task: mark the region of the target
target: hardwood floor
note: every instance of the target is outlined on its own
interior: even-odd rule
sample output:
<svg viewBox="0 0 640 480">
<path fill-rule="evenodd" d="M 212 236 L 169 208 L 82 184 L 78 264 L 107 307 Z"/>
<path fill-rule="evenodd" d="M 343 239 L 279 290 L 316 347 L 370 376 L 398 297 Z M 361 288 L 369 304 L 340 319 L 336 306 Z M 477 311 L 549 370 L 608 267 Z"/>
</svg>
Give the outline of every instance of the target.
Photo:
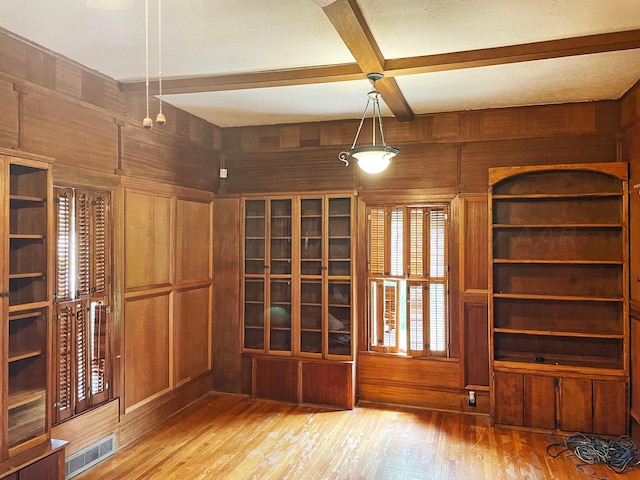
<svg viewBox="0 0 640 480">
<path fill-rule="evenodd" d="M 443 480 L 554 479 L 565 480 L 590 478 L 576 471 L 574 459 L 563 456 L 554 459 L 545 452 L 548 444 L 559 439 L 536 433 L 489 427 L 487 417 L 368 405 L 360 406 L 351 411 L 334 411 L 308 407 L 252 401 L 243 396 L 211 394 L 199 409 L 189 412 L 75 478 L 79 480 L 202 480 L 206 479 L 349 480 L 371 479 L 376 480 Z M 617 475 L 603 465 L 595 465 L 596 478 L 630 480 L 640 479 L 640 470 Z"/>
</svg>

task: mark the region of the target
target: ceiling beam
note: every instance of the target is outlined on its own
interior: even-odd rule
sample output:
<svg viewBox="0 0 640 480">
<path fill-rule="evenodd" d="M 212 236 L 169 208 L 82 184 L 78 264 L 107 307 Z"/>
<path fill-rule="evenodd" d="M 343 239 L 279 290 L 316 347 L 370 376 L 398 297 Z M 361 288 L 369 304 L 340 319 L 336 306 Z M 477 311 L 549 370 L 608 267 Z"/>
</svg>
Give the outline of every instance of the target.
<svg viewBox="0 0 640 480">
<path fill-rule="evenodd" d="M 640 29 L 633 30 L 585 36 L 491 48 L 473 50 L 396 59 L 390 59 L 385 62 L 385 74 L 391 76 L 408 75 L 506 64 L 608 52 L 640 48 Z"/>
<path fill-rule="evenodd" d="M 386 82 L 398 76 L 514 63 L 624 50 L 640 48 L 640 29 L 626 31 L 491 48 L 388 60 L 384 61 L 384 71 L 385 77 L 376 84 L 389 108 L 394 94 L 390 90 L 395 82 Z M 287 69 L 268 71 L 184 77 L 163 77 L 163 94 L 193 93 L 322 83 L 344 81 L 359 80 L 363 78 L 363 71 L 358 63 Z M 145 93 L 145 81 L 137 79 L 119 82 L 120 91 Z M 150 81 L 152 91 L 158 91 L 157 78 Z M 336 0 L 333 4 L 343 0 Z"/>
<path fill-rule="evenodd" d="M 351 53 L 364 74 L 385 72 L 385 60 L 355 0 L 335 0 L 322 8 L 335 29 Z M 378 81 L 376 85 L 381 94 L 382 98 L 397 119 L 401 121 L 410 121 L 415 117 L 394 78 L 387 77 Z"/>
<path fill-rule="evenodd" d="M 323 83 L 357 80 L 363 80 L 362 71 L 356 63 L 348 64 L 314 67 L 310 67 L 230 74 L 191 76 L 163 77 L 162 86 L 164 94 L 198 93 L 204 92 L 234 90 Z M 124 92 L 146 92 L 145 80 L 134 79 L 119 81 L 119 89 Z M 149 81 L 150 91 L 157 91 L 159 87 L 157 77 Z"/>
</svg>

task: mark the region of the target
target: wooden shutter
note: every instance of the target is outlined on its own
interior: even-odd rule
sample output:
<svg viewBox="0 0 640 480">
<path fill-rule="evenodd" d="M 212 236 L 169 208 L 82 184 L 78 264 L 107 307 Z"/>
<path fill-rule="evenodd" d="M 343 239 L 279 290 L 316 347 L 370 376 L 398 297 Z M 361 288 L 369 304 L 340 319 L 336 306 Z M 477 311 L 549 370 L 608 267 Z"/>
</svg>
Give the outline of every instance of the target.
<svg viewBox="0 0 640 480">
<path fill-rule="evenodd" d="M 91 221 L 90 196 L 88 192 L 76 191 L 75 196 L 76 234 L 77 256 L 77 266 L 76 270 L 77 274 L 77 297 L 89 294 L 91 278 L 90 273 L 90 263 Z"/>
<path fill-rule="evenodd" d="M 447 296 L 447 223 L 447 211 L 443 208 L 431 208 L 429 214 L 429 274 L 430 278 L 429 297 L 429 354 L 436 356 L 445 356 L 448 348 L 448 337 L 446 325 L 448 313 Z"/>
<path fill-rule="evenodd" d="M 372 208 L 369 213 L 369 275 L 384 275 L 385 271 L 385 245 L 386 241 L 385 230 L 385 210 L 382 208 Z"/>
<path fill-rule="evenodd" d="M 76 397 L 77 401 L 76 406 L 76 414 L 86 409 L 89 404 L 89 374 L 88 365 L 89 347 L 88 343 L 89 339 L 88 325 L 87 304 L 86 300 L 76 302 L 75 311 L 75 337 L 76 357 L 75 361 L 76 367 Z"/>
<path fill-rule="evenodd" d="M 108 247 L 107 241 L 108 237 L 108 227 L 107 214 L 109 210 L 108 196 L 104 194 L 95 194 L 91 202 L 92 212 L 92 233 L 91 256 L 92 263 L 91 268 L 91 294 L 104 295 L 107 290 L 107 272 L 109 264 Z"/>
<path fill-rule="evenodd" d="M 405 272 L 404 257 L 405 244 L 404 233 L 404 218 L 405 208 L 396 208 L 390 211 L 390 247 L 389 251 L 390 263 L 390 274 L 393 276 L 404 276 Z"/>
<path fill-rule="evenodd" d="M 104 301 L 92 302 L 90 310 L 91 316 L 90 320 L 91 324 L 91 346 L 90 351 L 91 383 L 90 389 L 92 406 L 108 399 L 108 367 L 109 351 L 108 336 L 109 320 L 108 316 L 110 310 Z"/>
<path fill-rule="evenodd" d="M 62 303 L 57 305 L 56 318 L 55 356 L 56 374 L 55 391 L 54 395 L 55 399 L 53 415 L 53 422 L 59 422 L 72 416 L 74 412 L 74 391 L 73 332 L 74 308 L 73 301 L 69 303 Z"/>
<path fill-rule="evenodd" d="M 425 355 L 425 326 L 427 302 L 425 300 L 426 292 L 428 292 L 428 284 L 424 282 L 409 282 L 408 286 L 407 305 L 408 341 L 408 346 L 409 354 L 416 356 Z"/>
<path fill-rule="evenodd" d="M 56 287 L 55 297 L 59 302 L 72 299 L 71 284 L 71 249 L 72 201 L 73 193 L 71 189 L 55 188 L 56 215 Z"/>
<path fill-rule="evenodd" d="M 424 223 L 425 209 L 421 208 L 409 208 L 409 231 L 408 235 L 409 253 L 409 271 L 407 272 L 410 277 L 421 278 L 425 277 L 425 270 L 424 266 L 425 260 L 424 237 L 425 221 Z"/>
</svg>

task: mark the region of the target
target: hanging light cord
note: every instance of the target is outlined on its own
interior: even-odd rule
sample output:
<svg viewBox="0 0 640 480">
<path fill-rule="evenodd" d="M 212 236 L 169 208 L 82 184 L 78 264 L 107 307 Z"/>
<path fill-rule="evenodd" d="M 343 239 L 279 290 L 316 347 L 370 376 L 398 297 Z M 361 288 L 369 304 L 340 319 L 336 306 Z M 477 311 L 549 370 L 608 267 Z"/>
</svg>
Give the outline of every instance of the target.
<svg viewBox="0 0 640 480">
<path fill-rule="evenodd" d="M 146 118 L 149 118 L 149 21 L 148 23 L 149 12 L 148 14 L 149 9 L 148 0 L 145 0 L 145 70 L 146 68 L 145 77 L 146 99 Z"/>
<path fill-rule="evenodd" d="M 162 0 L 158 0 L 158 41 L 159 63 L 159 80 L 158 78 L 159 86 L 159 113 L 162 114 L 163 113 L 162 84 Z"/>
</svg>

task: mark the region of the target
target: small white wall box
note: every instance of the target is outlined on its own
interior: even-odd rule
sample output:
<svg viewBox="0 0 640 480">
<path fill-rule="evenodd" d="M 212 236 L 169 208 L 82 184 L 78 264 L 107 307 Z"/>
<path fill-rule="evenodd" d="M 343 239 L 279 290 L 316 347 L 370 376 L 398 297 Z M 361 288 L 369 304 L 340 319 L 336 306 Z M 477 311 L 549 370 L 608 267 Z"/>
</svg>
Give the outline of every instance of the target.
<svg viewBox="0 0 640 480">
<path fill-rule="evenodd" d="M 228 175 L 228 172 L 226 168 L 221 168 L 219 172 L 219 177 L 222 179 L 226 179 Z"/>
</svg>

